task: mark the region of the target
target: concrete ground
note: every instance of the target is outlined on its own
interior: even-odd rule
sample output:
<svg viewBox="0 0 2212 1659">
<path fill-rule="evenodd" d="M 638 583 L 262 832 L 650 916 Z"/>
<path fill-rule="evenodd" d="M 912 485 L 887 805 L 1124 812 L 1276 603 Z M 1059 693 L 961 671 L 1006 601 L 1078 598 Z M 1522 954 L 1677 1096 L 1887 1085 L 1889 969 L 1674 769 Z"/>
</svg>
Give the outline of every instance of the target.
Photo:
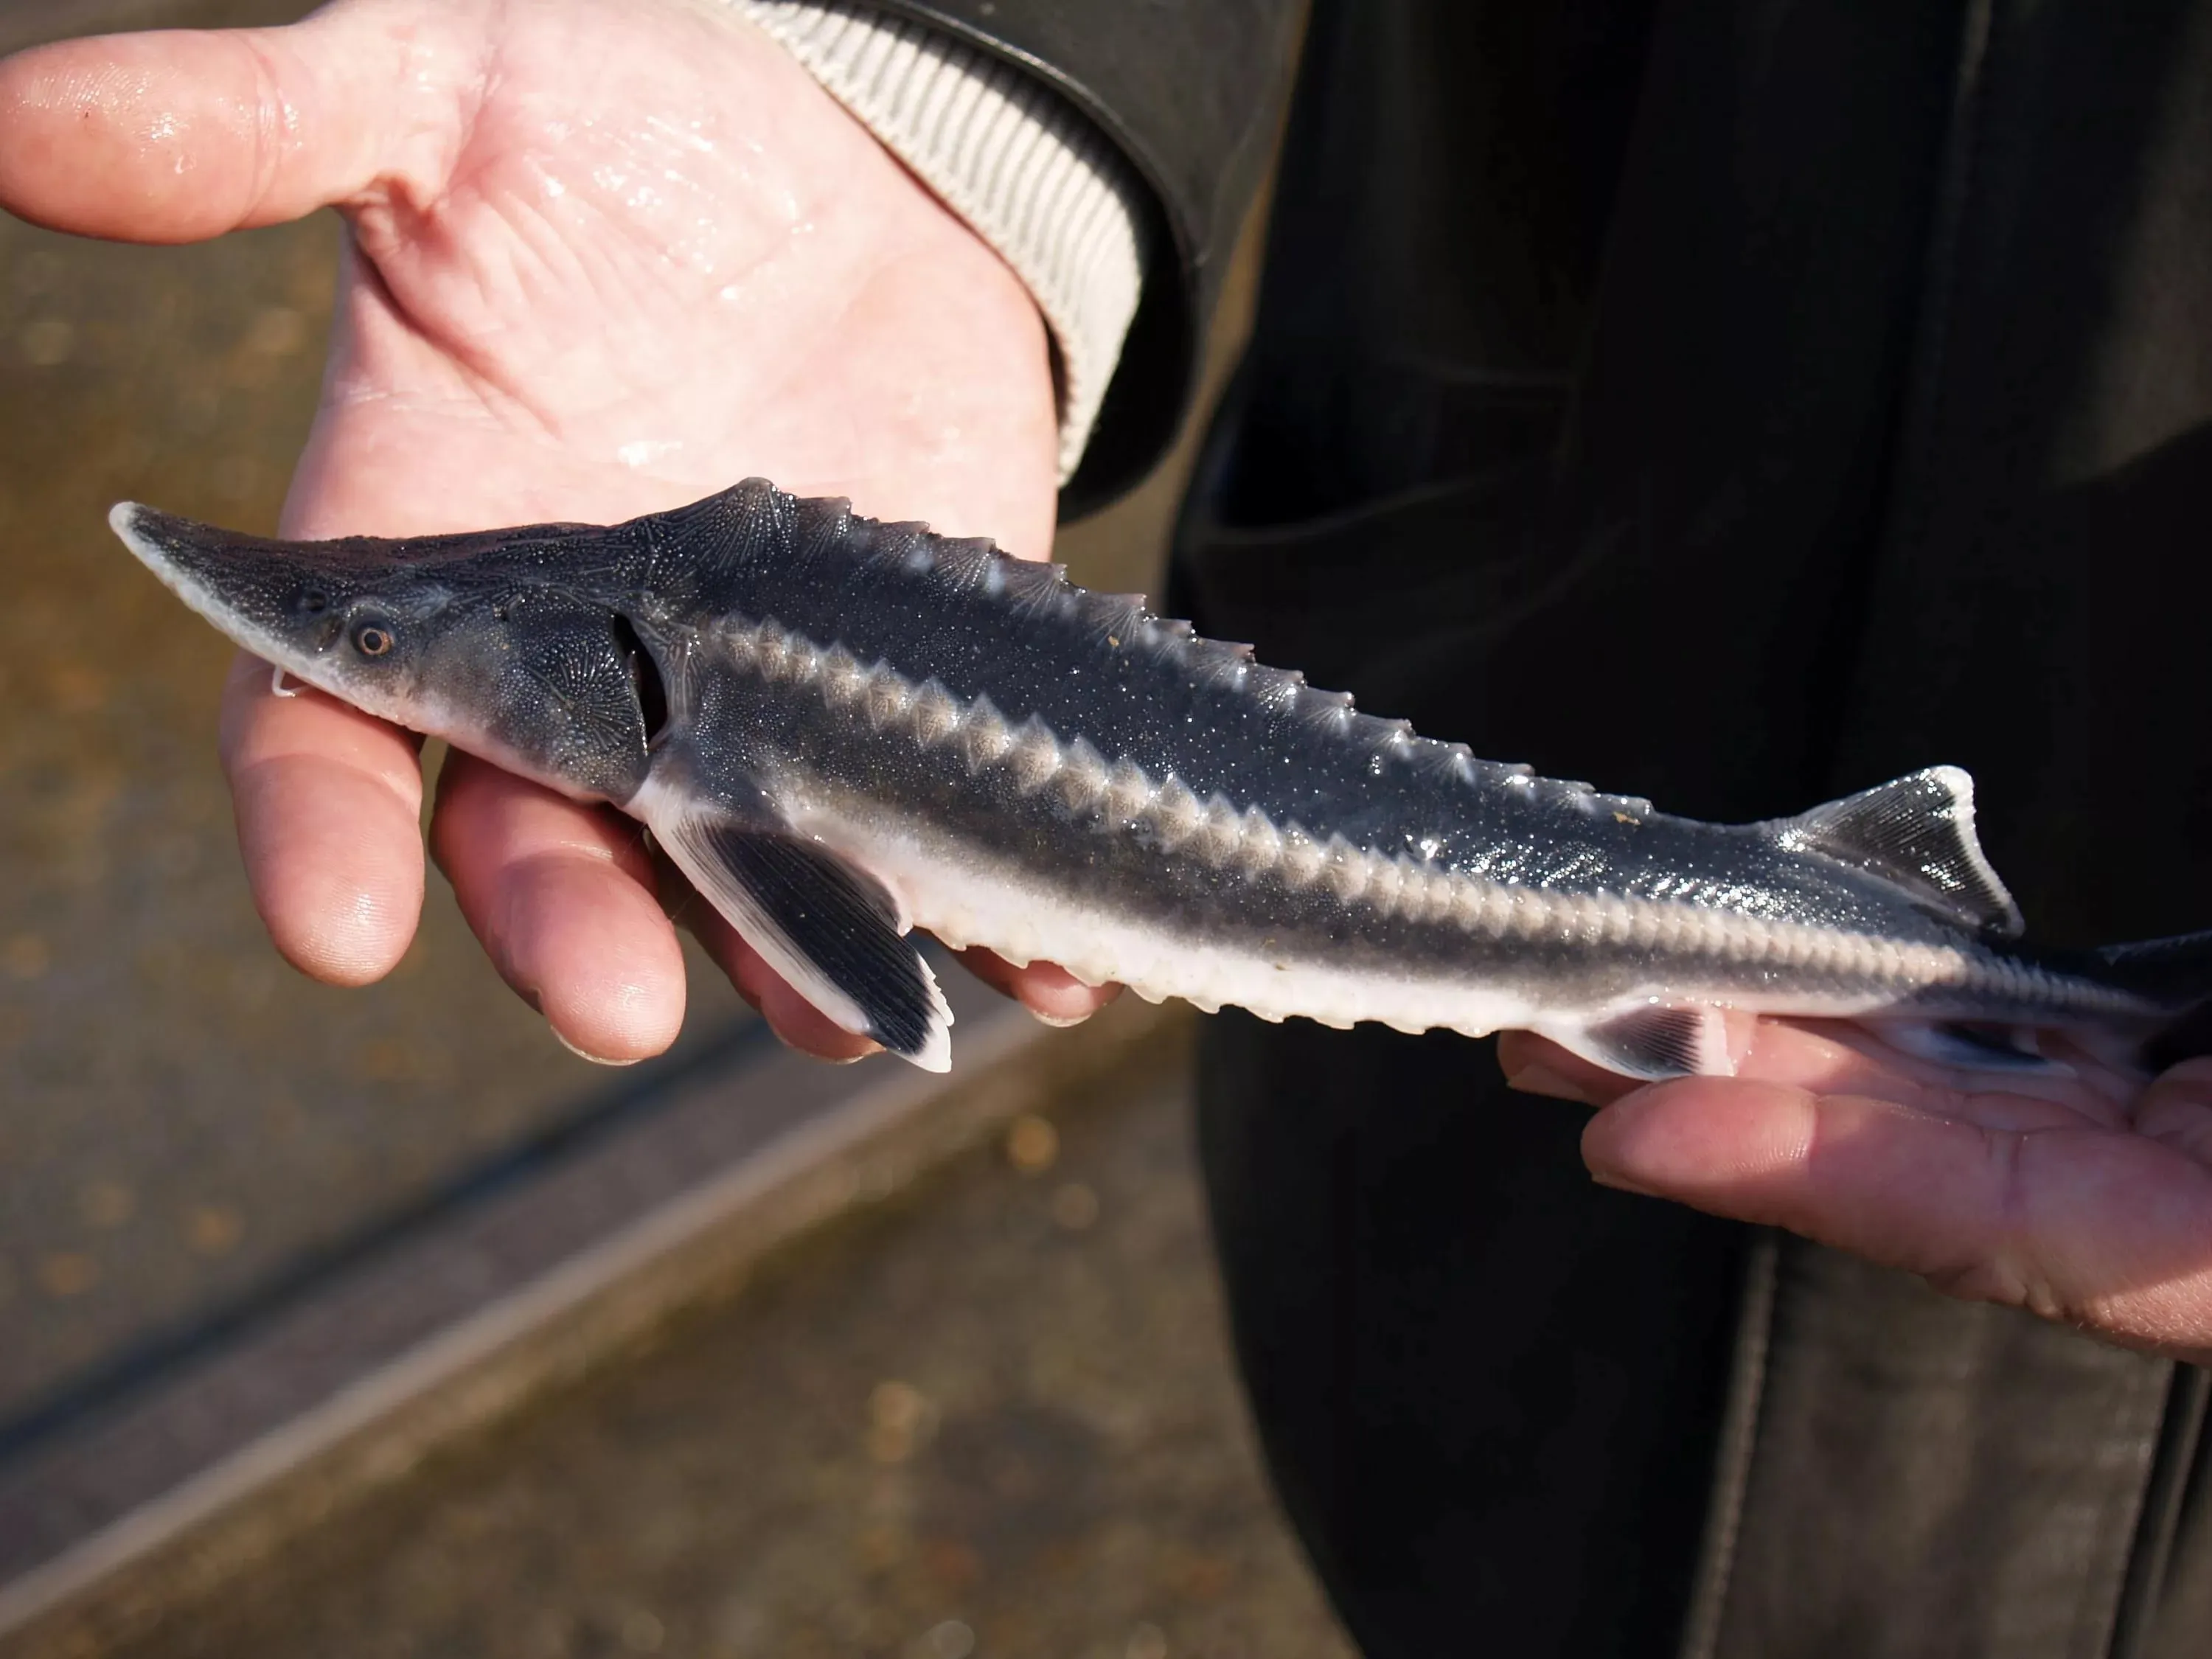
<svg viewBox="0 0 2212 1659">
<path fill-rule="evenodd" d="M 940 1659 L 1349 1659 L 1350 1653 L 1267 1499 L 1226 1354 L 1188 1142 L 1187 1095 L 1179 1073 L 1154 1072 L 1013 1126 L 1001 1143 L 775 1257 L 738 1296 L 672 1331 L 659 1349 L 541 1406 L 480 1446 L 428 1465 L 396 1492 L 237 1587 L 227 1604 L 169 1624 L 128 1659 L 419 1658 L 525 1659 L 665 1653 L 732 1659 L 878 1656 Z"/>
<path fill-rule="evenodd" d="M 144 249 L 74 241 L 0 219 L 0 1423 L 66 1388 L 150 1334 L 185 1327 L 589 1100 L 608 1076 L 563 1052 L 486 968 L 439 884 L 421 939 L 390 982 L 361 993 L 314 987 L 289 969 L 266 944 L 245 888 L 215 755 L 215 702 L 229 649 L 130 560 L 105 526 L 113 501 L 135 498 L 247 529 L 270 529 L 314 398 L 338 230 L 330 216 L 198 248 Z M 727 992 L 702 996 L 695 1026 L 727 1020 L 737 1006 Z"/>
</svg>

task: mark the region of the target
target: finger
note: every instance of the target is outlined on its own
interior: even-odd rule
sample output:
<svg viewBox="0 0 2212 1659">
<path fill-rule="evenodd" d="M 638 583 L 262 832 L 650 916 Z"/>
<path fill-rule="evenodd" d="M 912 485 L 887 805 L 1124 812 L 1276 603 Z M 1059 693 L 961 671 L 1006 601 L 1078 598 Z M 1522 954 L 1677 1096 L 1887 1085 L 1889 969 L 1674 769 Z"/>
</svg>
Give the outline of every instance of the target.
<svg viewBox="0 0 2212 1659">
<path fill-rule="evenodd" d="M 1842 1021 L 1764 1018 L 1732 1010 L 1724 1012 L 1728 1045 L 1738 1076 L 1826 1094 L 1865 1095 L 1911 1105 L 1925 1114 L 1962 1117 L 1989 1128 L 2026 1129 L 2119 1122 L 2140 1086 L 2075 1047 L 2053 1045 L 2065 1066 L 2051 1071 L 1974 1071 L 1906 1054 L 1863 1025 Z M 1525 1092 L 1602 1105 L 1620 1098 L 1642 1084 L 1608 1072 L 1532 1033 L 1508 1033 L 1500 1039 L 1499 1059 L 1510 1086 Z"/>
<path fill-rule="evenodd" d="M 1607 1069 L 1531 1031 L 1508 1031 L 1501 1034 L 1498 1055 L 1509 1085 L 1520 1091 L 1602 1105 L 1644 1085 L 1644 1082 Z M 1826 1074 L 1851 1057 L 1849 1051 L 1805 1029 L 1767 1021 L 1742 1010 L 1721 1009 L 1726 1049 L 1739 1074 L 1783 1077 L 1794 1082 Z"/>
<path fill-rule="evenodd" d="M 742 998 L 760 1012 L 781 1041 L 799 1052 L 836 1063 L 849 1062 L 879 1051 L 880 1046 L 869 1038 L 846 1030 L 800 997 L 675 870 L 663 861 L 661 886 L 664 900 L 679 924 L 690 931 L 731 981 Z"/>
<path fill-rule="evenodd" d="M 2145 1085 L 2142 1074 L 2123 1074 L 2058 1030 L 2037 1033 L 2042 1052 L 2054 1063 L 2046 1066 L 1954 1064 L 1908 1052 L 1887 1038 L 1881 1024 L 1823 1020 L 1776 1020 L 1770 1024 L 1776 1032 L 1802 1030 L 1823 1040 L 1826 1059 L 1818 1062 L 1802 1042 L 1766 1048 L 1759 1062 L 1742 1068 L 1743 1073 L 1828 1093 L 1863 1093 L 1914 1103 L 1925 1111 L 1966 1116 L 1987 1127 L 2027 1128 L 2085 1122 L 2119 1127 Z"/>
<path fill-rule="evenodd" d="M 1507 1030 L 1499 1036 L 1498 1056 L 1509 1086 L 1522 1092 L 1590 1104 L 1603 1104 L 1641 1085 L 1638 1081 L 1603 1069 L 1531 1031 Z"/>
<path fill-rule="evenodd" d="M 415 738 L 310 690 L 286 698 L 272 695 L 270 666 L 242 653 L 234 661 L 224 690 L 220 740 L 222 763 L 234 797 L 241 855 L 257 908 L 278 951 L 303 972 L 325 982 L 356 986 L 379 979 L 398 963 L 412 939 L 420 913 L 424 875 L 419 823 L 422 787 Z"/>
<path fill-rule="evenodd" d="M 2212 1347 L 2212 1171 L 2140 1136 L 2082 1125 L 2021 1132 L 1930 1115 L 1893 1102 L 1734 1079 L 1695 1079 L 1657 1085 L 1626 1097 L 1596 1115 L 1584 1131 L 1583 1154 L 1600 1181 L 1746 1220 L 1769 1224 L 1923 1276 L 1952 1294 L 2010 1304 L 2174 1352 Z"/>
<path fill-rule="evenodd" d="M 146 242 L 189 241 L 291 219 L 361 193 L 381 178 L 436 173 L 458 122 L 453 46 L 442 41 L 435 8 L 404 33 L 374 4 L 341 5 L 289 27 L 218 31 L 163 31 L 71 40 L 30 50 L 0 62 L 0 204 L 24 218 L 66 232 Z"/>
<path fill-rule="evenodd" d="M 584 806 L 458 752 L 449 757 L 441 775 L 432 843 L 465 917 L 506 982 L 544 1014 L 556 1036 L 577 1053 L 604 1064 L 628 1064 L 665 1050 L 678 1034 L 684 1006 L 684 967 L 674 932 L 654 896 L 652 871 L 635 825 L 609 809 Z"/>
<path fill-rule="evenodd" d="M 1035 963 L 1018 966 L 986 948 L 972 947 L 957 953 L 964 967 L 983 982 L 1023 1005 L 1040 1021 L 1055 1026 L 1071 1026 L 1083 1022 L 1120 995 L 1123 988 L 1116 983 L 1091 986 L 1054 963 Z"/>
<path fill-rule="evenodd" d="M 2212 1058 L 2197 1058 L 2179 1063 L 2154 1080 L 2136 1105 L 2132 1120 L 2136 1132 L 2169 1146 L 2212 1167 Z"/>
</svg>

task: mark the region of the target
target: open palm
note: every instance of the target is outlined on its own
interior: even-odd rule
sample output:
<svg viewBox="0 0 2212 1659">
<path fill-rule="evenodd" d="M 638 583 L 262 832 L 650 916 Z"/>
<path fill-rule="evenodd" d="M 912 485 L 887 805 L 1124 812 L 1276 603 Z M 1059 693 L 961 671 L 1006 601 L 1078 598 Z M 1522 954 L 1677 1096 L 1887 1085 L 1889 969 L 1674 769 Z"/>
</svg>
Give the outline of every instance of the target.
<svg viewBox="0 0 2212 1659">
<path fill-rule="evenodd" d="M 1053 533 L 1055 411 L 1043 325 L 1019 281 L 772 42 L 709 0 L 343 0 L 286 29 L 112 36 L 41 49 L 0 64 L 0 204 L 62 230 L 149 242 L 198 240 L 336 206 L 349 228 L 324 398 L 285 509 L 285 534 L 413 533 L 548 520 L 611 521 L 695 498 L 757 473 L 802 494 L 849 495 L 859 510 L 997 538 L 1013 552 L 1041 556 Z M 684 1005 L 682 960 L 636 826 L 459 756 L 442 772 L 431 842 L 469 920 L 501 972 L 580 1052 L 613 1061 L 643 1057 L 673 1039 Z M 422 896 L 419 770 L 412 738 L 317 695 L 273 697 L 265 667 L 243 659 L 229 684 L 222 742 L 255 899 L 280 950 L 316 977 L 357 984 L 387 972 L 411 939 Z M 807 1008 L 705 908 L 677 897 L 684 918 L 787 1039 L 829 1055 L 866 1048 Z M 982 963 L 988 975 L 1049 1014 L 1079 1015 L 1099 998 L 1052 970 Z"/>
<path fill-rule="evenodd" d="M 1602 1106 L 1583 1135 L 1583 1153 L 1599 1180 L 1750 1221 L 1775 1224 L 1919 1275 L 1952 1295 L 2021 1306 L 2120 1342 L 2204 1363 L 2212 1359 L 2212 1060 L 2188 1060 L 2151 1085 L 2054 1042 L 2069 1073 L 1996 1085 L 1990 1074 L 1959 1073 L 1902 1054 L 1855 1026 L 1729 1016 L 1737 1078 L 1692 1078 L 1641 1088 L 1524 1033 L 1504 1038 L 1500 1055 L 1516 1086 Z"/>
</svg>

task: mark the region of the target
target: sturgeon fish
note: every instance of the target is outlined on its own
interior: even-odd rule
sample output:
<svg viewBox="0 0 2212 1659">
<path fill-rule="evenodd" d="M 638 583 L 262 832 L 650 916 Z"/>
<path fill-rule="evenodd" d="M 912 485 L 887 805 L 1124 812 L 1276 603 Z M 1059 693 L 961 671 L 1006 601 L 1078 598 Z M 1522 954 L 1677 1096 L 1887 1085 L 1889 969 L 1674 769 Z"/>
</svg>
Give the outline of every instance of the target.
<svg viewBox="0 0 2212 1659">
<path fill-rule="evenodd" d="M 110 515 L 122 541 L 191 608 L 278 672 L 577 799 L 611 803 L 641 822 L 701 894 L 808 1000 L 837 1024 L 932 1070 L 948 1066 L 950 1012 L 911 931 L 1200 1006 L 1417 1030 L 1534 1030 L 1603 1066 L 1637 1079 L 1730 1070 L 1721 1009 L 1869 1020 L 1910 1048 L 1986 1066 L 2043 1065 L 2029 1031 L 2073 1027 L 2134 1049 L 2212 991 L 2212 934 L 2057 957 L 2020 949 L 2021 914 L 1976 842 L 1971 779 L 1940 765 L 1779 822 L 1712 825 L 1432 741 L 1121 597 L 1083 591 L 1051 567 L 750 481 L 686 507 L 611 526 L 550 524 L 465 534 L 295 543 L 246 537 L 126 502 Z"/>
</svg>

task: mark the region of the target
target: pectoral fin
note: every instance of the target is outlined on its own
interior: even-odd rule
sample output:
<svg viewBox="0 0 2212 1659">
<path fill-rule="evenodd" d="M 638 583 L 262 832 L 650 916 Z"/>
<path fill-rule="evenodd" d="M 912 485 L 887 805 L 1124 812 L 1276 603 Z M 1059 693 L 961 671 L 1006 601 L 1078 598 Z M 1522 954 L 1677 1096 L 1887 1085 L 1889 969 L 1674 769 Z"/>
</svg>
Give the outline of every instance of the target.
<svg viewBox="0 0 2212 1659">
<path fill-rule="evenodd" d="M 1687 1075 L 1734 1075 L 1735 1066 L 1727 1045 L 1725 1019 L 1720 1009 L 1706 1005 L 1644 1005 L 1588 1024 L 1543 1025 L 1538 1032 L 1589 1062 L 1621 1075 L 1648 1081 Z"/>
<path fill-rule="evenodd" d="M 879 884 L 831 851 L 781 826 L 734 818 L 708 806 L 653 813 L 647 821 L 676 865 L 753 949 L 811 1005 L 840 1028 L 869 1038 L 929 1071 L 949 1070 L 951 1013 L 930 969 L 914 944 L 899 932 L 896 908 Z"/>
</svg>

